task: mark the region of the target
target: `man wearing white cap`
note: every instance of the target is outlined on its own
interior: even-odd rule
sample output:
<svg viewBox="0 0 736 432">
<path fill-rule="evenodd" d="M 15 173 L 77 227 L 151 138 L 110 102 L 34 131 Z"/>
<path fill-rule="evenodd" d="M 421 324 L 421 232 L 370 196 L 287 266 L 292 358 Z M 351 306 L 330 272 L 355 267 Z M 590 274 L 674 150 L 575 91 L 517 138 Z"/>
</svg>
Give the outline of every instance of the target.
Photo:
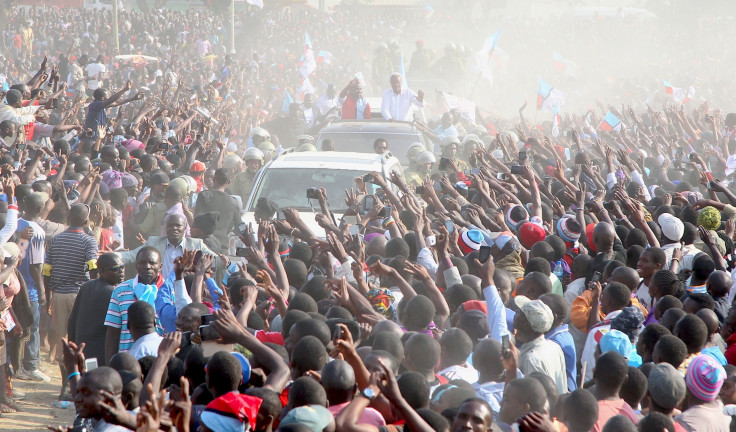
<svg viewBox="0 0 736 432">
<path fill-rule="evenodd" d="M 676 249 L 681 249 L 681 245 L 680 241 L 684 232 L 684 223 L 678 218 L 669 213 L 663 213 L 658 217 L 657 221 L 661 228 L 661 249 L 665 252 L 666 258 L 664 269 L 669 269 L 673 254 Z"/>
<path fill-rule="evenodd" d="M 552 378 L 556 385 L 559 394 L 567 393 L 567 383 L 564 354 L 559 345 L 550 340 L 544 339 L 544 334 L 550 330 L 554 319 L 553 311 L 541 300 L 531 300 L 524 296 L 517 296 L 514 300 L 519 311 L 514 318 L 514 328 L 516 332 L 516 343 L 521 345 L 519 356 L 519 370 L 526 376 L 533 372 L 538 371 Z"/>
</svg>

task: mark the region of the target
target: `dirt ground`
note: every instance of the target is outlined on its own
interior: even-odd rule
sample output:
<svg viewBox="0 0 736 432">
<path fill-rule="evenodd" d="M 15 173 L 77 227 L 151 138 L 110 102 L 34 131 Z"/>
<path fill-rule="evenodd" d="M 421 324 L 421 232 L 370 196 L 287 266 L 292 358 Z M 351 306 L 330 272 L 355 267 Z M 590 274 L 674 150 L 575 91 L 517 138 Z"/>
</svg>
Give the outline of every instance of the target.
<svg viewBox="0 0 736 432">
<path fill-rule="evenodd" d="M 73 420 L 75 411 L 72 403 L 69 409 L 54 408 L 51 403 L 57 400 L 61 384 L 60 372 L 58 367 L 42 360 L 43 372 L 52 378 L 50 383 L 14 380 L 15 388 L 25 393 L 27 398 L 17 402 L 22 411 L 10 414 L 3 414 L 0 418 L 0 431 L 44 431 L 48 425 L 70 425 Z M 42 354 L 43 359 L 46 354 Z"/>
</svg>

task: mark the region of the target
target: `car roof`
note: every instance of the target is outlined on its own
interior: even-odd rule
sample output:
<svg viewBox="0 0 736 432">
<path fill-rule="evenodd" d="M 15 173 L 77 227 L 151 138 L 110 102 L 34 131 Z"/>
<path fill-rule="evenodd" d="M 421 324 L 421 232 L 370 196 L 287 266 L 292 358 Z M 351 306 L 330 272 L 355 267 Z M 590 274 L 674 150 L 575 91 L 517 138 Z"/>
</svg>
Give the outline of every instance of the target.
<svg viewBox="0 0 736 432">
<path fill-rule="evenodd" d="M 395 134 L 400 134 L 419 135 L 420 133 L 410 122 L 388 122 L 379 120 L 377 121 L 342 121 L 334 122 L 321 130 L 320 135 L 331 133 L 350 133 Z"/>
<path fill-rule="evenodd" d="M 328 152 L 320 151 L 318 152 L 294 152 L 281 155 L 270 163 L 269 169 L 290 168 L 324 168 L 344 170 L 380 171 L 382 156 L 374 153 L 340 152 Z M 399 160 L 392 156 L 387 158 L 386 162 L 388 165 L 399 164 Z"/>
</svg>

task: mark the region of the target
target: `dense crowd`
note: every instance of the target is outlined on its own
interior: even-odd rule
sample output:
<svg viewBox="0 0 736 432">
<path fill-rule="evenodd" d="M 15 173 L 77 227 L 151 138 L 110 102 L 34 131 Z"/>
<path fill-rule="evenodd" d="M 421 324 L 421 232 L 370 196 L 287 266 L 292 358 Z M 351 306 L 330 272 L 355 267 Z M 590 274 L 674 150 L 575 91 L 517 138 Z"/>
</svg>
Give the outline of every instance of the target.
<svg viewBox="0 0 736 432">
<path fill-rule="evenodd" d="M 702 81 L 690 102 L 663 95 L 648 99 L 663 64 L 615 83 L 616 98 L 551 122 L 539 122 L 524 103 L 512 119 L 442 107 L 412 83 L 439 82 L 456 92 L 497 90 L 477 85 L 466 50 L 430 40 L 409 41 L 417 50 L 404 56 L 392 33 L 426 32 L 431 17 L 399 12 L 360 16 L 343 9 L 330 14 L 298 8 L 240 12 L 236 32 L 244 47 L 229 51 L 227 28 L 220 18 L 205 10 L 120 13 L 120 52 L 115 52 L 109 12 L 68 9 L 12 9 L 2 36 L 4 104 L 0 105 L 0 242 L 4 255 L 0 275 L 0 422 L 11 421 L 25 395 L 13 384 L 51 381 L 43 364 L 59 367 L 62 380 L 57 407 L 75 408 L 75 424 L 51 427 L 60 431 L 190 430 L 282 432 L 641 431 L 736 431 L 736 282 L 736 114 L 722 111 L 731 101 L 729 79 Z M 424 137 L 399 156 L 407 165 L 390 172 L 369 172 L 344 186 L 344 204 L 326 199 L 343 193 L 293 184 L 318 204 L 315 216 L 275 203 L 279 190 L 261 190 L 253 224 L 242 223 L 244 208 L 265 165 L 285 153 L 341 151 L 340 140 L 316 140 L 320 129 L 338 119 L 409 123 Z M 364 152 L 388 161 L 397 152 L 389 135 L 365 142 Z M 600 35 L 643 24 L 618 19 L 600 23 Z M 304 32 L 309 32 L 319 63 L 310 70 Z M 466 16 L 437 15 L 434 32 Z M 597 86 L 584 86 L 577 98 L 596 93 Z M 366 92 L 381 97 L 380 106 L 370 106 Z"/>
</svg>

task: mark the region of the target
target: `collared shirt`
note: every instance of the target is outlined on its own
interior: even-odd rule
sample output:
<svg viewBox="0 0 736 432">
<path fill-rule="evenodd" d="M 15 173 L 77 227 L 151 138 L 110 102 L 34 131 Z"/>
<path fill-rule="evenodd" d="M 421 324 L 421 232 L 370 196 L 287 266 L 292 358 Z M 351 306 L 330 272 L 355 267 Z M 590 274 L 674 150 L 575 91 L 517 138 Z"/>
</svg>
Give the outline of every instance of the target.
<svg viewBox="0 0 736 432">
<path fill-rule="evenodd" d="M 97 269 L 96 263 L 98 248 L 96 240 L 79 228 L 70 228 L 54 237 L 49 246 L 44 265 L 44 275 L 50 276 L 50 288 L 57 293 L 77 293 L 82 284 L 90 280 L 88 271 Z"/>
<path fill-rule="evenodd" d="M 106 315 L 104 325 L 108 327 L 117 328 L 121 329 L 119 351 L 127 351 L 132 348 L 134 341 L 128 329 L 128 307 L 138 300 L 135 295 L 134 288 L 138 282 L 138 276 L 134 278 L 124 282 L 116 287 L 111 296 Z M 156 328 L 158 333 L 163 334 L 163 330 L 160 325 L 158 315 L 156 318 Z M 167 279 L 164 284 L 172 283 Z M 163 288 L 163 285 L 159 289 Z"/>
<path fill-rule="evenodd" d="M 183 255 L 183 239 L 180 244 L 175 246 L 170 243 L 167 238 L 166 247 L 164 253 L 162 261 L 162 266 L 161 275 L 169 275 L 173 271 L 174 267 L 174 260 L 179 257 Z"/>
<path fill-rule="evenodd" d="M 319 97 L 314 105 L 318 114 L 323 117 L 334 107 L 338 106 L 339 102 L 339 96 L 335 95 L 335 97 L 331 98 L 328 97 L 327 94 L 323 94 L 323 95 Z"/>
<path fill-rule="evenodd" d="M 136 340 L 130 348 L 129 353 L 137 360 L 143 357 L 151 355 L 152 356 L 157 356 L 158 348 L 163 338 L 155 332 L 144 335 L 137 340 Z"/>
<path fill-rule="evenodd" d="M 384 118 L 388 120 L 405 121 L 411 121 L 413 117 L 412 112 L 412 105 L 422 108 L 424 104 L 418 100 L 417 96 L 412 90 L 404 89 L 398 94 L 394 93 L 393 89 L 389 89 L 384 91 L 382 99 L 381 112 Z"/>
<path fill-rule="evenodd" d="M 568 324 L 563 324 L 552 330 L 545 335 L 545 338 L 558 344 L 562 350 L 564 355 L 566 371 L 568 391 L 573 391 L 578 388 L 576 382 L 577 374 L 576 361 L 577 361 L 575 345 L 573 338 L 568 329 Z"/>
<path fill-rule="evenodd" d="M 542 334 L 539 337 L 531 341 L 524 343 L 521 347 L 519 357 L 519 370 L 526 375 L 536 371 L 541 372 L 553 379 L 558 390 L 558 394 L 562 394 L 567 393 L 567 381 L 565 363 L 565 358 L 562 349 L 555 342 L 545 339 Z"/>
</svg>

